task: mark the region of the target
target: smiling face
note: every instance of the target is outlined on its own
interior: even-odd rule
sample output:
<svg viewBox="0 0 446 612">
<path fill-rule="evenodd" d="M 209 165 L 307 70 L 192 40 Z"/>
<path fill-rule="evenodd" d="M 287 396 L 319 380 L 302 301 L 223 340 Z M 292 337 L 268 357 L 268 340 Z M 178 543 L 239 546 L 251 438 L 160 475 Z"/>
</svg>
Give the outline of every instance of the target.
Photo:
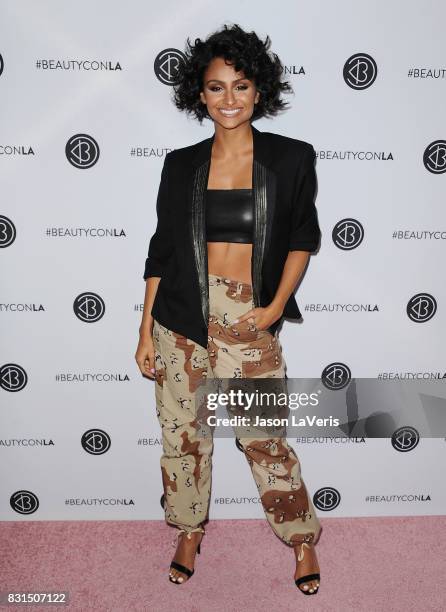
<svg viewBox="0 0 446 612">
<path fill-rule="evenodd" d="M 215 122 L 228 129 L 235 128 L 244 122 L 249 121 L 254 111 L 254 104 L 258 102 L 260 94 L 257 90 L 253 81 L 245 78 L 242 71 L 236 72 L 233 66 L 226 64 L 224 58 L 216 57 L 211 60 L 203 75 L 203 89 L 200 93 L 201 102 L 206 105 L 209 115 Z"/>
</svg>

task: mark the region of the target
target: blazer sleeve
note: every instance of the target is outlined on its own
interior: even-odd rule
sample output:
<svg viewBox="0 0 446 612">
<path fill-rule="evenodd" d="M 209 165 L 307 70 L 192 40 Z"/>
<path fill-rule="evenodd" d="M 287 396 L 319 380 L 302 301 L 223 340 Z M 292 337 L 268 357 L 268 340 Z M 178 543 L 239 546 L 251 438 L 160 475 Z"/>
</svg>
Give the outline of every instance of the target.
<svg viewBox="0 0 446 612">
<path fill-rule="evenodd" d="M 161 178 L 159 186 L 156 205 L 157 219 L 157 224 L 155 232 L 150 239 L 143 277 L 145 281 L 149 277 L 162 277 L 164 266 L 173 251 L 173 240 L 172 229 L 170 220 L 168 190 L 168 180 L 169 152 L 165 158 L 161 174 Z"/>
<path fill-rule="evenodd" d="M 292 207 L 291 218 L 291 226 L 289 242 L 289 251 L 298 250 L 313 252 L 317 248 L 321 234 L 318 220 L 317 211 L 314 202 L 317 181 L 314 164 L 316 156 L 313 146 L 310 144 L 304 153 Z"/>
</svg>

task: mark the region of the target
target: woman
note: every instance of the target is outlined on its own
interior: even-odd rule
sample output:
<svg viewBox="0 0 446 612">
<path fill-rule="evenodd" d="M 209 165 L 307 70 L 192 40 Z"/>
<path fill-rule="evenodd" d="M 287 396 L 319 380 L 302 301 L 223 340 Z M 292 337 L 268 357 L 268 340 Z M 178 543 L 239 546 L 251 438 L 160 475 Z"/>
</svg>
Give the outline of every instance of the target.
<svg viewBox="0 0 446 612">
<path fill-rule="evenodd" d="M 313 198 L 316 184 L 314 167 L 315 151 L 310 143 L 255 129 L 251 122 L 259 117 L 273 116 L 285 106 L 280 93 L 292 90 L 287 82 L 281 82 L 282 66 L 277 55 L 268 53 L 269 37 L 263 43 L 254 32 L 246 33 L 237 25 L 226 27 L 189 47 L 174 90 L 176 107 L 193 114 L 200 122 L 206 117 L 214 121 L 214 135 L 196 144 L 169 152 L 165 158 L 157 200 L 158 226 L 150 241 L 144 274 L 146 291 L 136 360 L 142 373 L 155 380 L 157 415 L 162 429 L 163 447 L 161 466 L 167 523 L 179 529 L 176 552 L 170 568 L 169 580 L 180 584 L 193 576 L 195 552 L 199 552 L 209 505 L 213 440 L 197 436 L 195 398 L 198 385 L 207 377 L 228 378 L 285 378 L 285 365 L 277 329 L 283 317 L 300 318 L 293 292 L 309 258 L 318 245 L 320 234 Z M 304 594 L 315 594 L 319 586 L 319 568 L 314 546 L 321 528 L 301 475 L 299 460 L 285 438 L 266 439 L 236 438 L 250 465 L 267 519 L 275 534 L 285 543 L 294 548 L 296 560 L 295 583 Z"/>
</svg>

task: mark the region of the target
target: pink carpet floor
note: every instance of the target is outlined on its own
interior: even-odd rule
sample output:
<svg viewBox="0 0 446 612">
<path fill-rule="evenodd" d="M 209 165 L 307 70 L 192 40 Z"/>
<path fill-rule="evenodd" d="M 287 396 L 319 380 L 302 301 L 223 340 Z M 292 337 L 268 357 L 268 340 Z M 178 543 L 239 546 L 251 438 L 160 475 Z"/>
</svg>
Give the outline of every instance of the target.
<svg viewBox="0 0 446 612">
<path fill-rule="evenodd" d="M 446 516 L 430 517 L 364 518 L 345 519 L 321 518 L 323 529 L 317 548 L 321 572 L 321 585 L 318 595 L 306 596 L 298 591 L 293 582 L 294 562 L 293 551 L 280 542 L 264 520 L 214 521 L 207 525 L 200 555 L 196 557 L 195 574 L 187 584 L 175 585 L 168 582 L 167 571 L 174 549 L 171 544 L 175 532 L 161 521 L 3 522 L 0 526 L 0 590 L 40 591 L 69 591 L 70 604 L 66 606 L 27 606 L 39 610 L 187 612 L 247 612 L 311 610 L 329 612 L 446 611 Z M 0 606 L 11 611 L 18 608 Z"/>
</svg>

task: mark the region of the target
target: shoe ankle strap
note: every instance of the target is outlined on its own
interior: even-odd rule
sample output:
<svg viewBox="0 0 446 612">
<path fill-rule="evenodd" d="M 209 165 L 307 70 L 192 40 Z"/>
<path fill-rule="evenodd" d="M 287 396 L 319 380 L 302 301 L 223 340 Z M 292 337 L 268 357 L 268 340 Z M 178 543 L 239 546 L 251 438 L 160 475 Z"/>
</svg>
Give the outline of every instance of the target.
<svg viewBox="0 0 446 612">
<path fill-rule="evenodd" d="M 205 531 L 204 527 L 200 525 L 200 526 L 191 529 L 179 528 L 178 527 L 178 531 L 181 533 L 186 533 L 187 535 L 191 533 L 197 532 L 201 533 L 205 533 Z"/>
</svg>

